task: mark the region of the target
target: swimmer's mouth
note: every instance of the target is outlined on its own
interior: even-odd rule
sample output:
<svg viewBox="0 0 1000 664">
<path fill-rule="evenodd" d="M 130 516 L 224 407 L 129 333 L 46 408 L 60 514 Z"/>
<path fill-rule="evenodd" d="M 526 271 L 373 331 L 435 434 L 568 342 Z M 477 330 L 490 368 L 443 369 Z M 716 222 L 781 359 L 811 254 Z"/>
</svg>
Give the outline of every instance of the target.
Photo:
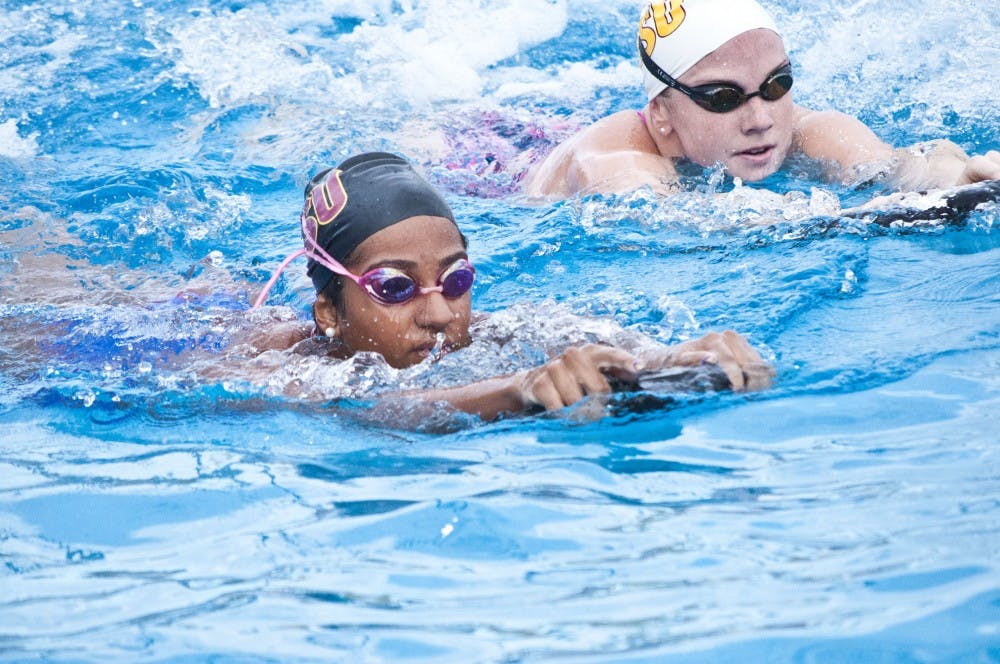
<svg viewBox="0 0 1000 664">
<path fill-rule="evenodd" d="M 446 342 L 435 346 L 430 355 L 434 361 L 437 361 L 446 355 L 457 349 L 457 345 L 451 342 Z"/>
<path fill-rule="evenodd" d="M 738 155 L 757 156 L 763 155 L 768 153 L 774 149 L 774 146 L 770 145 L 753 148 L 739 152 Z"/>
<path fill-rule="evenodd" d="M 430 355 L 434 352 L 436 345 L 434 344 L 423 344 L 413 349 L 413 352 L 423 357 L 426 357 Z"/>
<path fill-rule="evenodd" d="M 429 357 L 435 362 L 445 355 L 455 350 L 455 344 L 450 341 L 446 341 L 442 335 L 433 342 L 425 343 L 415 348 L 414 352 L 423 358 Z"/>
</svg>

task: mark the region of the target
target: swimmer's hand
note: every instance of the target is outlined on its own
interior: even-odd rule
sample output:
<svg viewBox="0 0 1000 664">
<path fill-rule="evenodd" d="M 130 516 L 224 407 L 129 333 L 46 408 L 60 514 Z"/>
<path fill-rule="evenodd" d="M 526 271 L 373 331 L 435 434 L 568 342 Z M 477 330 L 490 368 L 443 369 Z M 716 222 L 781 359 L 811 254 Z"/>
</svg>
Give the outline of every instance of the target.
<svg viewBox="0 0 1000 664">
<path fill-rule="evenodd" d="M 682 366 L 694 367 L 713 364 L 724 372 L 733 390 L 738 391 L 760 390 L 769 387 L 775 374 L 774 369 L 762 359 L 759 354 L 742 335 L 732 331 L 727 331 L 720 333 L 711 333 L 697 339 L 687 341 L 672 347 L 665 352 L 649 358 L 645 358 L 644 369 L 659 369 Z"/>
<path fill-rule="evenodd" d="M 537 368 L 515 374 L 515 379 L 519 381 L 520 397 L 524 408 L 541 407 L 549 411 L 556 410 L 575 404 L 586 396 L 609 394 L 612 390 L 610 379 L 628 383 L 636 383 L 638 379 L 637 358 L 629 352 L 613 347 L 594 344 L 568 348 L 562 355 Z"/>
<path fill-rule="evenodd" d="M 892 167 L 889 178 L 894 187 L 900 191 L 926 191 L 964 185 L 982 181 L 1000 179 L 1000 152 L 994 150 L 982 155 L 969 156 L 954 142 L 944 139 L 938 139 L 920 143 L 906 148 L 898 148 L 893 152 Z"/>
<path fill-rule="evenodd" d="M 992 150 L 983 155 L 978 155 L 970 157 L 966 162 L 963 170 L 957 181 L 957 185 L 969 184 L 986 180 L 996 180 L 1000 179 L 1000 151 Z"/>
</svg>

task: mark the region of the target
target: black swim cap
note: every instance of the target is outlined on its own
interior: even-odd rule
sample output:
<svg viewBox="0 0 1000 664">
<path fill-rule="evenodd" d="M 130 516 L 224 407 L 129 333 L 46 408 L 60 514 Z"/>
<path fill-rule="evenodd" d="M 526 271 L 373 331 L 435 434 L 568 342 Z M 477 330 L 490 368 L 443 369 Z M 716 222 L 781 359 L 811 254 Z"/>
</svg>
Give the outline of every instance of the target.
<svg viewBox="0 0 1000 664">
<path fill-rule="evenodd" d="M 305 188 L 305 203 L 302 214 L 303 219 L 312 216 L 316 224 L 302 224 L 317 229 L 317 244 L 342 264 L 362 242 L 380 230 L 414 216 L 433 216 L 445 218 L 455 223 L 453 212 L 437 191 L 415 171 L 407 161 L 397 155 L 381 152 L 358 154 L 347 159 L 338 166 L 318 173 Z M 317 293 L 323 290 L 335 275 L 310 257 L 307 270 Z"/>
</svg>

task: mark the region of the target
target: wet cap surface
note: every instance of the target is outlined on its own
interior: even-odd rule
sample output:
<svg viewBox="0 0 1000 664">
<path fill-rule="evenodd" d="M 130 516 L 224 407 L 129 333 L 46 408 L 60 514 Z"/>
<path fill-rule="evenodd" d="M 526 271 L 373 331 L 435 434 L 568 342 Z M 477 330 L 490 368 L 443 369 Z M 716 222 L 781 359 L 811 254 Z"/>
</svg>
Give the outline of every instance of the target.
<svg viewBox="0 0 1000 664">
<path fill-rule="evenodd" d="M 374 152 L 357 155 L 346 160 L 337 167 L 319 172 L 306 187 L 303 217 L 313 216 L 317 233 L 317 243 L 342 264 L 362 242 L 382 229 L 414 216 L 437 216 L 456 222 L 451 209 L 436 190 L 416 172 L 405 159 L 390 153 Z M 308 264 L 308 273 L 318 293 L 328 284 L 334 274 L 311 259 Z"/>
</svg>

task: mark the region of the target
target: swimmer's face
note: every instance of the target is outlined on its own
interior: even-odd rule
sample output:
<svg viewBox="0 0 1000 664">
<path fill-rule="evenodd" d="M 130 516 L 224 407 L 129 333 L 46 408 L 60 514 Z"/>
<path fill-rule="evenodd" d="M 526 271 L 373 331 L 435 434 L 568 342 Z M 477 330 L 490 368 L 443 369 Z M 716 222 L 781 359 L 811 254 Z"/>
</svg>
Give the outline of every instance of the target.
<svg viewBox="0 0 1000 664">
<path fill-rule="evenodd" d="M 342 345 L 344 357 L 363 351 L 379 352 L 391 367 L 404 368 L 417 364 L 427 357 L 435 345 L 438 334 L 444 334 L 445 349 L 459 348 L 470 343 L 471 293 L 450 300 L 438 292 L 420 294 L 404 304 L 387 305 L 376 302 L 351 280 L 344 280 L 339 307 L 322 294 L 317 295 L 315 310 L 316 321 L 321 331 L 332 326 Z M 402 270 L 423 287 L 435 287 L 443 271 L 467 255 L 461 235 L 452 221 L 438 217 L 419 216 L 412 217 L 376 232 L 355 249 L 345 267 L 358 275 L 377 268 L 390 267 Z"/>
<path fill-rule="evenodd" d="M 650 108 L 654 126 L 667 126 L 673 131 L 687 159 L 706 167 L 721 163 L 731 175 L 750 182 L 762 179 L 780 169 L 792 145 L 795 113 L 791 91 L 776 101 L 767 101 L 756 95 L 729 113 L 715 113 L 701 108 L 685 95 L 675 90 L 669 90 L 657 98 Z M 780 37 L 768 29 L 755 29 L 737 36 L 703 58 L 680 77 L 679 82 L 691 87 L 713 83 L 732 83 L 749 93 L 757 90 L 773 71 L 789 60 Z"/>
</svg>

